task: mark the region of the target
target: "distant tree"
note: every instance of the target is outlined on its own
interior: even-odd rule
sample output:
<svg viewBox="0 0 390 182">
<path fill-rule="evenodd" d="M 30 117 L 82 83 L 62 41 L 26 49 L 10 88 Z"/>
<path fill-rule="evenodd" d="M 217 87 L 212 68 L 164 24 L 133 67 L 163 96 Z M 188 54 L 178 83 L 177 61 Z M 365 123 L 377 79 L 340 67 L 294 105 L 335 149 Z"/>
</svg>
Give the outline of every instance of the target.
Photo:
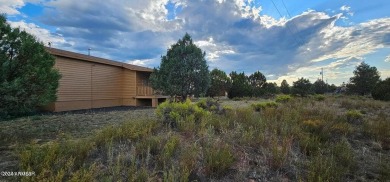
<svg viewBox="0 0 390 182">
<path fill-rule="evenodd" d="M 250 96 L 251 90 L 250 84 L 249 83 L 248 78 L 244 73 L 244 72 L 238 74 L 234 71 L 230 73 L 230 77 L 232 82 L 232 84 L 228 93 L 228 96 L 229 98 L 240 97 Z"/>
<path fill-rule="evenodd" d="M 350 82 L 347 86 L 348 93 L 353 93 L 363 95 L 370 94 L 374 87 L 379 81 L 380 79 L 379 72 L 378 72 L 376 67 L 370 67 L 367 63 L 363 62 L 358 66 L 357 66 L 353 73 L 354 73 L 354 77 L 350 77 Z"/>
<path fill-rule="evenodd" d="M 0 15 L 0 117 L 4 117 L 12 115 L 23 114 L 28 112 L 32 112 L 40 106 L 44 106 L 56 100 L 56 93 L 59 83 L 60 75 L 58 71 L 53 68 L 55 61 L 54 57 L 49 54 L 45 49 L 44 45 L 33 36 L 17 28 L 11 28 L 4 15 Z"/>
<path fill-rule="evenodd" d="M 298 94 L 303 97 L 304 96 L 308 95 L 310 93 L 311 85 L 310 81 L 309 80 L 302 77 L 303 78 L 301 78 L 295 82 L 293 82 L 293 94 Z"/>
<path fill-rule="evenodd" d="M 286 80 L 283 80 L 281 84 L 280 89 L 283 94 L 289 94 L 290 92 L 290 87 Z"/>
<path fill-rule="evenodd" d="M 183 38 L 178 40 L 178 42 L 172 45 L 168 50 L 166 55 L 162 56 L 160 67 L 154 69 L 154 71 L 151 75 L 150 79 L 152 86 L 155 90 L 160 90 L 164 94 L 172 96 L 176 95 L 181 97 L 184 102 L 188 95 L 192 95 L 199 96 L 205 94 L 210 84 L 210 76 L 205 57 L 205 53 L 193 43 L 193 41 L 189 34 L 186 33 Z"/>
<path fill-rule="evenodd" d="M 390 101 L 390 77 L 382 81 L 381 81 L 376 85 L 372 91 L 372 94 L 373 98 L 377 100 Z"/>
<path fill-rule="evenodd" d="M 207 95 L 211 97 L 225 95 L 225 91 L 226 92 L 230 89 L 231 81 L 224 71 L 218 69 L 214 69 L 210 72 L 211 84 L 207 92 Z"/>
<path fill-rule="evenodd" d="M 251 88 L 252 96 L 256 97 L 260 97 L 260 96 L 264 95 L 265 92 L 264 87 L 266 83 L 266 78 L 260 71 L 256 71 L 248 77 L 249 82 L 251 86 Z"/>
<path fill-rule="evenodd" d="M 328 87 L 327 92 L 331 92 L 332 93 L 336 91 L 337 90 L 337 86 L 333 84 L 332 84 L 327 87 L 327 89 Z"/>
<path fill-rule="evenodd" d="M 280 91 L 276 83 L 267 83 L 269 82 L 265 83 L 263 87 L 265 91 L 266 94 L 271 94 L 271 95 L 279 93 Z"/>
<path fill-rule="evenodd" d="M 325 82 L 322 81 L 324 80 L 319 79 L 315 82 L 314 82 L 312 86 L 313 86 L 312 90 L 317 94 L 324 94 L 326 92 L 327 86 Z"/>
</svg>

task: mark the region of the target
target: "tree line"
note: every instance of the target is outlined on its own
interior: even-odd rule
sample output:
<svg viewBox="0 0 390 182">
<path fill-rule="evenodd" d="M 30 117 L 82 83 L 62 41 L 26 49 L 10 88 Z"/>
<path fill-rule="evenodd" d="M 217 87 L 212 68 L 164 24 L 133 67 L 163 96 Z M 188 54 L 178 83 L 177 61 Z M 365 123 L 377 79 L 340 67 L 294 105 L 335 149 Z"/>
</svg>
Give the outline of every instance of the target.
<svg viewBox="0 0 390 182">
<path fill-rule="evenodd" d="M 239 73 L 233 70 L 228 76 L 224 71 L 217 69 L 213 69 L 210 73 L 205 57 L 205 53 L 198 47 L 194 44 L 190 35 L 186 33 L 184 37 L 174 44 L 167 50 L 167 54 L 162 57 L 160 67 L 155 68 L 151 76 L 151 81 L 153 88 L 160 91 L 164 94 L 174 96 L 180 96 L 184 102 L 188 95 L 215 97 L 216 96 L 222 96 L 227 93 L 229 98 L 242 97 L 259 97 L 268 96 L 281 93 L 286 94 L 290 94 L 302 96 L 306 96 L 310 94 L 318 94 L 331 93 L 337 90 L 350 94 L 368 95 L 371 94 L 375 99 L 386 100 L 390 100 L 389 78 L 381 82 L 378 70 L 363 62 L 357 66 L 353 76 L 348 84 L 337 87 L 333 84 L 330 85 L 319 79 L 312 83 L 306 78 L 300 78 L 291 85 L 284 79 L 279 87 L 276 83 L 268 82 L 264 74 L 258 71 L 248 76 L 243 72 Z"/>
<path fill-rule="evenodd" d="M 319 79 L 312 84 L 308 79 L 301 78 L 296 81 L 290 86 L 286 80 L 283 80 L 280 86 L 273 82 L 268 82 L 265 76 L 259 71 L 257 71 L 252 74 L 248 76 L 243 72 L 239 73 L 233 71 L 228 75 L 224 71 L 217 69 L 213 69 L 210 73 L 211 83 L 210 87 L 205 95 L 211 97 L 226 95 L 224 94 L 227 93 L 229 98 L 242 97 L 259 97 L 270 96 L 281 93 L 286 94 L 294 94 L 302 96 L 305 96 L 309 94 L 323 94 L 329 92 L 334 92 L 337 88 L 334 84 L 330 85 L 326 83 Z"/>
</svg>

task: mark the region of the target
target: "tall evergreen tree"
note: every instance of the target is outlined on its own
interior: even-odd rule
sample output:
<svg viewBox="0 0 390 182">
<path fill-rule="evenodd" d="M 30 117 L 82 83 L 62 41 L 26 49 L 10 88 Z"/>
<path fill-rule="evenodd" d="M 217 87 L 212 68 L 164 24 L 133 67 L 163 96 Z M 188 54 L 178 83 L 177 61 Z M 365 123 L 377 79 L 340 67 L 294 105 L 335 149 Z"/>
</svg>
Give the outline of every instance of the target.
<svg viewBox="0 0 390 182">
<path fill-rule="evenodd" d="M 295 82 L 293 82 L 293 86 L 292 90 L 293 94 L 298 94 L 303 97 L 304 96 L 308 95 L 310 92 L 311 84 L 309 80 L 302 77 L 303 78 L 301 78 Z"/>
<path fill-rule="evenodd" d="M 286 80 L 283 80 L 281 84 L 280 89 L 283 94 L 289 94 L 290 92 L 290 87 Z"/>
<path fill-rule="evenodd" d="M 251 87 L 248 81 L 248 77 L 244 74 L 244 72 L 238 74 L 238 73 L 234 71 L 230 73 L 230 77 L 232 82 L 232 84 L 228 93 L 228 96 L 229 98 L 240 97 L 250 96 L 251 92 Z"/>
<path fill-rule="evenodd" d="M 318 79 L 317 81 L 313 83 L 313 88 L 312 88 L 315 93 L 318 94 L 324 94 L 326 91 L 327 86 L 325 82 L 322 81 L 324 80 Z"/>
<path fill-rule="evenodd" d="M 362 95 L 370 94 L 374 87 L 380 80 L 379 72 L 378 72 L 376 67 L 372 67 L 367 64 L 363 62 L 358 66 L 357 66 L 353 73 L 354 73 L 354 76 L 350 78 L 350 82 L 351 83 L 347 84 L 347 89 L 349 93 L 354 93 Z"/>
<path fill-rule="evenodd" d="M 263 95 L 264 95 L 265 91 L 264 87 L 266 84 L 266 78 L 260 71 L 256 71 L 248 77 L 249 82 L 251 86 L 251 88 L 252 96 L 259 97 Z"/>
<path fill-rule="evenodd" d="M 49 54 L 45 49 L 44 45 L 33 36 L 17 28 L 11 28 L 4 15 L 0 15 L 0 117 L 25 113 L 34 111 L 37 107 L 44 106 L 56 100 L 56 93 L 59 83 L 60 75 L 58 71 L 53 68 L 55 61 L 54 57 Z"/>
<path fill-rule="evenodd" d="M 390 77 L 382 81 L 381 81 L 376 85 L 372 91 L 372 95 L 374 99 L 379 100 L 390 101 Z"/>
<path fill-rule="evenodd" d="M 276 94 L 280 92 L 278 87 L 276 83 L 274 83 L 268 82 L 264 84 L 263 88 L 266 94 L 272 94 L 270 95 Z"/>
<path fill-rule="evenodd" d="M 220 70 L 215 68 L 210 72 L 211 84 L 207 92 L 207 95 L 211 97 L 225 95 L 225 91 L 226 93 L 229 89 L 231 84 L 231 81 L 224 71 Z"/>
<path fill-rule="evenodd" d="M 176 95 L 181 97 L 184 102 L 188 95 L 192 95 L 199 96 L 205 94 L 210 84 L 210 77 L 207 62 L 206 64 L 205 53 L 193 43 L 193 41 L 189 34 L 186 33 L 183 38 L 169 48 L 166 55 L 162 56 L 160 67 L 154 69 L 154 71 L 151 75 L 150 80 L 153 88 L 161 91 L 165 94 L 173 96 Z"/>
</svg>

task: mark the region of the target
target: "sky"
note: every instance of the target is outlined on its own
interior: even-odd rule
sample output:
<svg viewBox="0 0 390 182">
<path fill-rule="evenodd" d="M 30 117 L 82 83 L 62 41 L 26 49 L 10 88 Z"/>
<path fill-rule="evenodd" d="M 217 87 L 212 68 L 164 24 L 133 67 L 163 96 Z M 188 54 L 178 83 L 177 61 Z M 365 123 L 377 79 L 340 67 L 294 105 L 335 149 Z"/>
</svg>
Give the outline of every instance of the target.
<svg viewBox="0 0 390 182">
<path fill-rule="evenodd" d="M 103 1 L 85 0 L 0 0 L 0 13 L 5 13 L 9 24 L 13 27 L 18 27 L 34 35 L 46 45 L 51 41 L 52 47 L 85 54 L 91 49 L 91 55 L 152 68 L 160 65 L 161 55 L 165 55 L 170 46 L 183 37 L 186 32 L 190 34 L 195 44 L 206 52 L 206 58 L 210 70 L 216 68 L 223 70 L 228 74 L 232 71 L 243 72 L 248 75 L 256 71 L 262 72 L 269 81 L 279 83 L 285 78 L 290 85 L 299 78 L 304 77 L 313 82 L 320 78 L 321 68 L 324 72 L 324 81 L 338 85 L 348 82 L 353 75 L 353 70 L 363 61 L 379 70 L 382 80 L 390 76 L 390 3 L 386 0 L 363 1 L 349 0 L 191 0 L 107 0 Z"/>
</svg>

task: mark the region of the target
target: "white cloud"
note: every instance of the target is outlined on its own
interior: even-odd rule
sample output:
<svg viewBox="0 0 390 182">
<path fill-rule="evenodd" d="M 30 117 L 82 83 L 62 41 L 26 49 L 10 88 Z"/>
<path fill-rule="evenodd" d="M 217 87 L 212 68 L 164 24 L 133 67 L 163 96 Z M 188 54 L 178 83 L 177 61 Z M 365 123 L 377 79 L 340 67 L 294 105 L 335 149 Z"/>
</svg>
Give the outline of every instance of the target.
<svg viewBox="0 0 390 182">
<path fill-rule="evenodd" d="M 31 3 L 36 4 L 46 0 L 0 0 L 0 13 L 3 13 L 9 15 L 18 15 L 22 13 L 18 10 L 21 8 L 27 4 L 25 3 Z"/>
<path fill-rule="evenodd" d="M 220 56 L 228 54 L 235 54 L 235 51 L 230 46 L 222 44 L 223 43 L 216 43 L 212 37 L 209 37 L 208 40 L 204 40 L 196 41 L 193 43 L 195 44 L 204 51 L 206 52 L 206 59 L 209 61 L 213 62 L 217 60 Z"/>
<path fill-rule="evenodd" d="M 347 15 L 352 16 L 354 15 L 354 12 L 352 12 L 351 7 L 346 5 L 342 5 L 344 6 L 340 7 L 340 10 L 346 13 Z M 347 17 L 343 17 L 343 18 L 348 19 Z"/>
<path fill-rule="evenodd" d="M 24 6 L 25 4 L 23 0 L 0 0 L 0 12 L 9 15 L 13 15 L 20 14 L 20 12 L 16 9 L 18 9 Z"/>
<path fill-rule="evenodd" d="M 353 27 L 340 27 L 332 25 L 322 31 L 320 35 L 313 38 L 309 44 L 314 50 L 316 52 L 320 53 L 317 58 L 312 59 L 312 62 L 315 62 L 330 59 L 338 59 L 346 57 L 361 57 L 374 51 L 385 46 L 389 46 L 390 42 L 385 41 L 387 35 L 389 37 L 390 27 L 390 18 L 385 18 L 381 19 L 374 20 L 364 23 L 359 24 Z"/>
<path fill-rule="evenodd" d="M 22 30 L 24 30 L 29 33 L 33 35 L 38 38 L 38 40 L 42 42 L 46 45 L 50 42 L 55 45 L 58 44 L 62 44 L 66 42 L 64 38 L 62 36 L 53 34 L 48 30 L 40 27 L 37 25 L 33 23 L 27 23 L 23 21 L 11 22 L 13 21 L 8 21 L 12 28 L 19 28 Z"/>
<path fill-rule="evenodd" d="M 317 78 L 319 66 L 329 69 L 329 76 L 338 77 L 344 77 L 343 70 L 352 67 L 358 60 L 380 48 L 390 46 L 390 18 L 385 18 L 373 20 L 347 27 L 338 26 L 336 22 L 348 16 L 352 16 L 352 8 L 348 6 L 340 7 L 341 13 L 332 16 L 328 13 L 309 10 L 289 19 L 285 17 L 277 19 L 262 13 L 262 6 L 252 0 L 146 0 L 115 0 L 100 1 L 86 0 L 82 1 L 74 0 L 57 0 L 45 3 L 44 14 L 41 18 L 46 25 L 59 28 L 55 31 L 62 35 L 57 35 L 44 30 L 40 27 L 21 23 L 16 26 L 39 29 L 34 34 L 45 42 L 73 43 L 73 46 L 65 49 L 78 50 L 85 50 L 89 47 L 93 48 L 94 54 L 116 60 L 122 60 L 134 64 L 151 67 L 158 66 L 160 55 L 165 54 L 167 49 L 187 32 L 191 35 L 196 44 L 205 52 L 211 68 L 217 67 L 227 72 L 234 70 L 241 72 L 250 73 L 259 70 L 266 75 L 273 75 L 272 78 L 288 78 L 292 80 L 311 73 L 313 81 Z M 169 10 L 164 6 L 169 2 L 174 4 L 175 10 Z M 175 11 L 175 17 L 168 20 L 169 11 Z"/>
<path fill-rule="evenodd" d="M 149 67 L 149 65 L 153 64 L 160 61 L 160 58 L 155 58 L 151 59 L 141 59 L 143 60 L 139 59 L 126 61 L 126 63 L 140 66 Z"/>
<path fill-rule="evenodd" d="M 385 60 L 383 61 L 388 62 L 390 63 L 390 55 L 388 55 L 385 59 Z"/>
<path fill-rule="evenodd" d="M 343 11 L 350 11 L 350 9 L 351 7 L 346 5 L 342 5 L 344 6 L 340 7 L 340 10 Z"/>
<path fill-rule="evenodd" d="M 85 0 L 81 1 L 77 0 L 59 0 L 50 2 L 46 4 L 52 9 L 45 12 L 51 16 L 45 18 L 45 22 L 52 24 L 60 24 L 72 27 L 87 28 L 93 28 L 88 25 L 102 25 L 102 28 L 111 28 L 126 31 L 143 31 L 147 30 L 158 31 L 172 31 L 180 28 L 182 22 L 179 20 L 167 20 L 168 11 L 165 7 L 169 0 L 135 0 L 131 1 L 125 0 L 96 1 L 92 0 Z M 68 17 L 69 15 L 79 18 L 74 19 Z M 112 27 L 104 26 L 109 24 L 116 25 Z M 178 1 L 177 4 L 181 4 Z"/>
</svg>

